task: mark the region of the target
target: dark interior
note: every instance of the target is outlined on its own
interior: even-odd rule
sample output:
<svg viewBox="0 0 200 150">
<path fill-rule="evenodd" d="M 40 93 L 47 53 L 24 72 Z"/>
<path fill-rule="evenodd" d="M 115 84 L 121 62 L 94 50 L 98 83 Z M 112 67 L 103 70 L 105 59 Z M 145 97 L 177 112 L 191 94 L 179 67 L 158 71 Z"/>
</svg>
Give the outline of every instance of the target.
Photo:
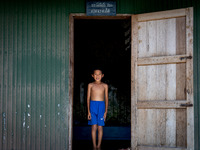
<svg viewBox="0 0 200 150">
<path fill-rule="evenodd" d="M 73 111 L 73 140 L 88 140 L 91 138 L 86 134 L 90 134 L 90 130 L 88 131 L 89 126 L 87 124 L 87 87 L 88 83 L 93 82 L 91 75 L 94 69 L 101 69 L 105 75 L 102 81 L 108 84 L 109 88 L 109 104 L 107 118 L 105 127 L 104 131 L 112 129 L 112 132 L 108 135 L 104 132 L 103 140 L 130 140 L 130 121 L 131 111 L 130 107 L 131 99 L 131 45 L 131 23 L 130 19 L 111 20 L 79 19 L 75 19 L 74 26 L 74 88 Z M 120 130 L 124 135 L 119 132 Z"/>
</svg>

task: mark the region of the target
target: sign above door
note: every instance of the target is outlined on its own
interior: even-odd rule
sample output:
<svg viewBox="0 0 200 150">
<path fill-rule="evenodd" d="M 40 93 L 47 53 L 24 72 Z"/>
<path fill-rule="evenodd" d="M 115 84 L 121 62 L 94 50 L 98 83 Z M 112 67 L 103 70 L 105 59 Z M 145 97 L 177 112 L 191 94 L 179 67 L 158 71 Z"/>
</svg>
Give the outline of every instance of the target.
<svg viewBox="0 0 200 150">
<path fill-rule="evenodd" d="M 116 16 L 116 1 L 87 1 L 86 4 L 86 12 L 87 16 Z"/>
</svg>

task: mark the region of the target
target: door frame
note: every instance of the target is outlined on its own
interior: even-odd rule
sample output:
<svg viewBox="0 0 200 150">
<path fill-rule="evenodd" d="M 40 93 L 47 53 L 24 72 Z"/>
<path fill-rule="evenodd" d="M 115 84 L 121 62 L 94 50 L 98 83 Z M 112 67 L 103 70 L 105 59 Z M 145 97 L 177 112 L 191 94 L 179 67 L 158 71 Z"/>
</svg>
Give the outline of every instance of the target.
<svg viewBox="0 0 200 150">
<path fill-rule="evenodd" d="M 101 19 L 115 20 L 126 19 L 130 19 L 130 23 L 131 21 L 131 14 L 118 14 L 115 16 L 88 16 L 84 13 L 73 13 L 69 15 L 69 80 L 68 85 L 69 91 L 68 89 L 69 104 L 68 111 L 69 109 L 68 118 L 68 128 L 69 126 L 68 135 L 69 139 L 68 140 L 68 149 L 71 150 L 72 150 L 73 129 L 73 101 L 74 83 L 74 20 L 77 19 L 88 19 L 93 20 L 91 19 L 96 19 L 103 20 Z M 133 138 L 131 134 L 131 139 Z"/>
</svg>

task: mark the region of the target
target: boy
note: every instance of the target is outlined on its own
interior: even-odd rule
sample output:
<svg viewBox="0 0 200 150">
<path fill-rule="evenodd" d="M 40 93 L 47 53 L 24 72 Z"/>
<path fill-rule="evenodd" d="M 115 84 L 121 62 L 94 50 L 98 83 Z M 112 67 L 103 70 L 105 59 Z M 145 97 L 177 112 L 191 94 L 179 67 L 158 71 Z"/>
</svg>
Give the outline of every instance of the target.
<svg viewBox="0 0 200 150">
<path fill-rule="evenodd" d="M 99 148 L 101 147 L 101 143 L 103 134 L 103 127 L 105 124 L 104 122 L 106 119 L 108 104 L 108 85 L 100 81 L 104 77 L 104 75 L 101 70 L 94 70 L 92 77 L 94 78 L 94 82 L 88 84 L 87 99 L 88 117 L 88 124 L 92 126 L 91 131 L 93 146 L 94 149 Z M 96 132 L 98 128 L 98 145 L 96 145 Z M 105 97 L 105 102 L 104 100 Z"/>
</svg>

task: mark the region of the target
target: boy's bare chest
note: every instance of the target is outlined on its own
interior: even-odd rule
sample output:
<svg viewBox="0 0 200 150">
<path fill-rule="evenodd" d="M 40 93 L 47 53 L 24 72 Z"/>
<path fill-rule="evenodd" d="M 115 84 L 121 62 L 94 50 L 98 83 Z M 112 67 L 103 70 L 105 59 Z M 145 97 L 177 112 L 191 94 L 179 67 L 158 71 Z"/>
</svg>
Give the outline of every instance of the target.
<svg viewBox="0 0 200 150">
<path fill-rule="evenodd" d="M 105 89 L 103 85 L 93 85 L 91 89 L 91 91 L 96 93 L 97 92 L 104 92 Z"/>
</svg>

